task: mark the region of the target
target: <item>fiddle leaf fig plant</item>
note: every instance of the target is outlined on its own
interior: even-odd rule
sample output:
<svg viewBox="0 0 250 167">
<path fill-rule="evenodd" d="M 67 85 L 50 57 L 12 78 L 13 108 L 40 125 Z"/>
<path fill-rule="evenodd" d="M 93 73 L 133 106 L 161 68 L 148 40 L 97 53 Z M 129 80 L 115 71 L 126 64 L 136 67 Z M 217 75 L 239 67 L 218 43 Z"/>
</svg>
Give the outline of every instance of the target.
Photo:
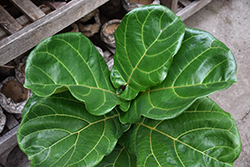
<svg viewBox="0 0 250 167">
<path fill-rule="evenodd" d="M 41 167 L 54 166 L 78 166 L 82 167 L 89 166 L 139 167 L 170 166 L 232 166 L 241 151 L 241 141 L 235 121 L 230 114 L 224 111 L 212 100 L 207 95 L 225 89 L 237 82 L 236 75 L 236 62 L 232 53 L 224 44 L 210 34 L 201 30 L 186 28 L 181 20 L 169 8 L 159 5 L 149 5 L 137 8 L 126 14 L 115 33 L 116 49 L 113 69 L 109 71 L 104 59 L 88 38 L 79 33 L 69 33 L 59 34 L 46 39 L 36 46 L 28 57 L 25 70 L 26 79 L 24 86 L 32 90 L 33 94 L 24 107 L 22 115 L 22 121 L 17 132 L 17 138 L 19 146 L 23 152 L 27 154 L 31 162 L 31 166 Z"/>
</svg>

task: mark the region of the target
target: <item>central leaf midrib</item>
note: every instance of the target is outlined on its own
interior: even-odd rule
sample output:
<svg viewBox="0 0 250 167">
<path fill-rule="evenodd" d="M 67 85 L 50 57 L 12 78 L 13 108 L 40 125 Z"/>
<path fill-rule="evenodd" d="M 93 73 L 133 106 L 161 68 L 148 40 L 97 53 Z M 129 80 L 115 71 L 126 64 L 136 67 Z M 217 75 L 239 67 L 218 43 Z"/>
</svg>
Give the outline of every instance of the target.
<svg viewBox="0 0 250 167">
<path fill-rule="evenodd" d="M 62 86 L 68 86 L 69 87 L 74 86 L 78 86 L 87 87 L 87 88 L 100 90 L 111 93 L 115 95 L 118 95 L 114 92 L 113 92 L 110 90 L 99 87 L 94 87 L 86 85 L 80 85 L 82 84 L 76 85 L 72 85 L 58 84 L 43 84 L 37 83 L 33 83 L 29 85 L 35 85 L 50 86 L 57 86 L 55 85 Z"/>
<path fill-rule="evenodd" d="M 137 63 L 136 65 L 132 70 L 131 74 L 130 74 L 128 79 L 126 85 L 128 85 L 133 74 L 135 70 L 139 64 L 146 54 L 147 51 L 152 45 L 156 40 L 150 45 L 148 49 L 146 49 L 143 38 L 142 40 L 142 43 L 144 47 L 145 50 L 144 53 L 140 59 Z M 142 39 L 143 37 L 143 31 L 145 24 L 147 20 L 150 15 L 150 13 L 153 11 L 149 12 L 148 13 L 144 21 L 144 22 L 141 27 L 141 32 L 142 30 L 141 34 Z M 126 39 L 125 37 L 125 43 L 127 43 Z M 128 60 L 131 62 L 129 58 L 128 56 Z M 127 28 L 127 23 L 126 25 L 126 30 Z M 159 34 L 157 38 L 158 40 L 159 36 Z M 126 37 L 126 35 L 124 36 Z"/>
<path fill-rule="evenodd" d="M 137 63 L 135 67 L 133 68 L 131 73 L 128 79 L 127 84 L 128 85 L 133 74 L 135 70 L 135 68 L 136 70 L 138 66 L 142 60 L 145 56 L 147 52 L 157 40 L 161 34 L 160 32 L 157 38 L 156 38 L 154 42 L 152 42 L 152 43 L 144 52 L 140 59 Z"/>
<path fill-rule="evenodd" d="M 56 40 L 59 40 L 64 42 L 70 46 L 81 58 L 84 62 L 88 68 L 91 74 L 93 79 L 94 79 L 96 86 L 99 87 L 99 86 L 94 74 L 93 73 L 89 65 L 82 56 L 76 48 L 72 46 L 69 42 L 65 41 L 66 40 L 56 38 Z M 92 49 L 94 48 L 92 48 L 90 43 L 88 43 L 90 48 L 90 52 L 92 53 Z M 75 79 L 74 76 L 73 78 Z M 76 79 L 75 81 L 77 82 Z M 80 39 L 79 40 L 80 42 Z"/>
<path fill-rule="evenodd" d="M 147 51 L 157 42 L 162 33 L 163 32 L 168 28 L 170 28 L 168 27 L 172 25 L 179 19 L 177 18 L 174 20 L 172 20 L 174 21 L 162 30 L 160 32 L 157 37 L 151 44 L 148 48 L 146 48 L 144 42 L 143 45 L 145 50 L 143 54 L 139 60 L 136 65 L 132 70 L 131 74 L 129 76 L 127 83 L 128 86 L 129 84 L 129 83 L 134 72 L 135 71 L 142 60 L 146 55 Z M 142 31 L 143 31 L 144 25 L 143 23 L 142 27 Z M 147 20 L 148 19 L 145 19 L 145 23 Z M 178 32 L 177 30 L 174 34 Z M 172 33 L 171 37 L 173 35 Z"/>
<path fill-rule="evenodd" d="M 199 150 L 198 150 L 195 148 L 179 140 L 177 139 L 179 138 L 175 138 L 163 132 L 162 132 L 154 127 L 151 127 L 140 122 L 136 123 L 139 125 L 141 125 L 151 130 L 152 132 L 153 130 L 171 139 L 175 142 L 177 141 L 178 142 L 190 148 L 190 149 L 194 149 L 193 150 L 198 152 L 204 155 L 205 156 L 206 156 L 214 160 L 222 163 L 225 164 L 225 162 L 222 162 L 215 158 L 210 156 L 210 155 L 207 154 Z M 211 129 L 215 129 L 213 128 L 208 128 Z M 201 129 L 205 129 L 207 128 L 203 128 Z"/>
<path fill-rule="evenodd" d="M 170 89 L 181 88 L 189 87 L 196 86 L 207 85 L 219 83 L 226 83 L 230 81 L 218 81 L 216 82 L 204 83 L 200 83 L 191 85 L 187 85 L 175 86 L 171 86 L 160 88 L 154 89 L 150 89 L 144 92 L 142 92 L 142 94 L 150 92 L 152 92 L 164 90 Z"/>
<path fill-rule="evenodd" d="M 77 134 L 79 135 L 81 131 L 85 130 L 86 128 L 90 127 L 90 126 L 103 121 L 104 122 L 109 119 L 112 119 L 119 116 L 119 114 L 115 114 L 117 115 L 111 115 L 113 116 L 106 117 L 100 120 L 94 121 L 96 122 L 88 123 L 90 124 L 73 133 L 70 132 L 69 135 L 67 135 L 61 139 L 54 143 L 48 147 L 38 152 L 31 157 L 33 157 L 41 153 L 42 152 L 51 148 L 62 141 L 67 139 L 67 138 L 72 136 L 73 135 Z M 50 129 L 45 129 L 43 130 L 36 131 L 32 133 L 31 133 L 28 135 L 24 136 L 20 143 L 27 137 L 33 134 L 40 132 L 41 131 L 48 130 Z M 50 114 L 45 116 L 49 116 L 49 117 L 52 116 L 59 115 L 57 114 Z M 37 117 L 35 118 L 28 120 L 30 121 L 34 119 L 40 118 L 41 117 Z M 63 129 L 58 129 L 61 130 L 65 130 Z M 44 116 L 40 116 L 43 117 L 44 117 Z M 77 116 L 76 118 L 78 118 Z M 22 126 L 24 126 L 23 124 Z"/>
<path fill-rule="evenodd" d="M 78 85 L 78 83 L 74 76 L 71 72 L 65 65 L 65 64 L 58 59 L 54 54 L 48 52 L 47 54 L 50 55 L 56 59 L 66 70 L 71 76 L 77 85 Z"/>
</svg>

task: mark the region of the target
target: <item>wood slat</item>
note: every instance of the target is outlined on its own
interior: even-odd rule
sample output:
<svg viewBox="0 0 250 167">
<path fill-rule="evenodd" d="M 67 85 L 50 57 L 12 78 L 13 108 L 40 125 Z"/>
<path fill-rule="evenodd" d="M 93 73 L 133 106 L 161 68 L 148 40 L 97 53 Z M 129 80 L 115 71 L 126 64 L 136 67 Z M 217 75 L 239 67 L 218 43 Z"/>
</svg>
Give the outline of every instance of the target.
<svg viewBox="0 0 250 167">
<path fill-rule="evenodd" d="M 176 13 L 178 9 L 178 0 L 160 0 L 160 2 L 161 4 L 166 6 L 172 10 L 172 11 Z"/>
<path fill-rule="evenodd" d="M 20 25 L 24 27 L 25 26 L 32 23 L 29 18 L 25 15 L 23 15 L 17 18 L 16 19 L 16 20 Z M 48 6 L 44 6 L 44 5 L 38 7 L 46 14 L 50 13 L 51 11 L 52 13 L 52 9 Z M 0 26 L 0 40 L 8 36 L 8 35 Z"/>
<path fill-rule="evenodd" d="M 2 27 L 0 27 L 0 40 L 8 36 L 7 32 L 4 31 Z"/>
<path fill-rule="evenodd" d="M 32 23 L 26 15 L 23 15 L 19 17 L 15 20 L 23 26 L 23 27 L 27 25 Z M 42 9 L 41 10 L 45 13 L 49 13 L 53 10 L 49 7 L 47 6 L 42 6 L 38 7 Z"/>
<path fill-rule="evenodd" d="M 19 123 L 13 115 L 14 114 L 11 114 L 6 112 L 5 114 L 7 118 L 6 125 L 8 128 L 9 129 L 11 129 L 18 125 Z"/>
<path fill-rule="evenodd" d="M 10 0 L 13 4 L 19 8 L 31 21 L 35 21 L 44 16 L 46 15 L 34 4 L 29 0 Z"/>
<path fill-rule="evenodd" d="M 175 14 L 178 16 L 180 16 L 183 21 L 198 11 L 206 5 L 212 1 L 213 0 L 196 0 L 194 1 L 189 5 L 184 8 Z"/>
<path fill-rule="evenodd" d="M 178 0 L 178 2 L 185 6 L 187 6 L 192 2 L 189 0 Z"/>
<path fill-rule="evenodd" d="M 13 149 L 17 144 L 17 143 L 16 141 L 15 145 L 10 146 L 7 150 L 6 149 L 4 153 L 0 155 L 0 163 L 1 164 L 4 166 L 2 167 L 7 167 L 5 166 L 6 164 L 6 163 L 8 156 Z M 0 164 L 0 166 L 1 167 L 1 166 Z"/>
<path fill-rule="evenodd" d="M 16 144 L 17 142 L 16 133 L 19 126 L 17 126 L 11 130 L 5 134 L 6 135 L 1 136 L 0 141 L 0 155 L 4 152 L 10 147 Z"/>
<path fill-rule="evenodd" d="M 21 30 L 10 36 L 1 40 L 0 43 L 0 65 L 3 65 L 15 58 L 24 53 L 39 43 L 46 38 L 51 36 L 58 32 L 64 28 L 70 25 L 92 11 L 108 1 L 109 0 L 73 0 L 60 8 L 52 12 L 31 24 L 25 27 Z"/>
<path fill-rule="evenodd" d="M 9 34 L 13 34 L 22 28 L 22 26 L 7 12 L 0 4 L 0 26 L 3 27 L 4 30 Z"/>
<path fill-rule="evenodd" d="M 19 126 L 16 126 L 16 127 L 12 129 L 4 135 L 0 137 L 0 160 L 3 165 L 5 165 L 6 157 L 7 157 L 6 153 L 9 153 L 14 146 L 16 146 L 17 142 L 16 133 Z M 2 162 L 3 161 L 5 162 Z"/>
<path fill-rule="evenodd" d="M 55 10 L 55 9 L 59 9 L 60 8 L 66 4 L 66 2 L 48 2 L 47 4 Z"/>
<path fill-rule="evenodd" d="M 17 121 L 21 119 L 22 117 L 22 115 L 20 114 L 14 114 L 14 118 L 15 117 Z"/>
<path fill-rule="evenodd" d="M 175 13 L 177 12 L 178 8 L 178 0 L 172 0 L 171 6 L 171 10 Z"/>
<path fill-rule="evenodd" d="M 129 0 L 130 3 L 136 3 L 141 4 L 148 5 L 152 3 L 152 0 Z"/>
</svg>

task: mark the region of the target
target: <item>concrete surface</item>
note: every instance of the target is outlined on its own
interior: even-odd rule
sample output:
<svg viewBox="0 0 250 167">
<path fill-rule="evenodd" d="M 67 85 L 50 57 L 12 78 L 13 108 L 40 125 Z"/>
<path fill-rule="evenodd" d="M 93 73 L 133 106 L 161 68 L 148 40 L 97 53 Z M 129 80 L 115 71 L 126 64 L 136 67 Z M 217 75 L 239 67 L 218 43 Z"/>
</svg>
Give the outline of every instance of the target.
<svg viewBox="0 0 250 167">
<path fill-rule="evenodd" d="M 235 56 L 237 63 L 237 75 L 238 83 L 234 84 L 228 89 L 224 91 L 216 93 L 210 96 L 221 108 L 228 112 L 233 116 L 237 123 L 238 128 L 241 136 L 242 144 L 242 151 L 239 157 L 235 163 L 235 167 L 250 167 L 250 88 L 250 29 L 249 31 L 250 23 L 250 0 L 214 0 L 201 10 L 189 18 L 184 22 L 187 27 L 198 28 L 209 32 L 217 38 L 223 42 L 231 49 Z"/>
</svg>

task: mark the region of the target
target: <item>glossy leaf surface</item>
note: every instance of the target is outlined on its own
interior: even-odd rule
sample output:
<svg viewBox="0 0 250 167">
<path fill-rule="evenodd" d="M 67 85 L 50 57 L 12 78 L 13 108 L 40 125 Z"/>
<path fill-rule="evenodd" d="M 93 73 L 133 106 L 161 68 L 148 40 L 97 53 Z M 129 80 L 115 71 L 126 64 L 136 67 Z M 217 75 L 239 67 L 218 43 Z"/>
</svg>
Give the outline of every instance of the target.
<svg viewBox="0 0 250 167">
<path fill-rule="evenodd" d="M 223 110 L 209 98 L 203 98 L 198 100 L 182 114 L 176 118 L 162 121 L 152 120 L 144 117 L 134 126 L 130 132 L 129 139 L 129 148 L 137 157 L 137 167 L 148 166 L 152 167 L 157 166 L 171 167 L 174 166 L 187 166 L 185 167 L 194 166 L 205 166 L 218 167 L 222 166 L 233 167 L 233 163 L 239 155 L 241 150 L 241 145 L 239 133 L 235 122 L 231 115 Z"/>
<path fill-rule="evenodd" d="M 41 42 L 30 54 L 28 58 L 25 71 L 26 73 L 25 87 L 29 88 L 36 94 L 43 97 L 48 96 L 56 92 L 62 92 L 60 91 L 70 90 L 71 94 L 79 100 L 85 102 L 87 110 L 94 115 L 100 115 L 110 112 L 119 102 L 119 100 L 115 93 L 115 91 L 109 79 L 109 71 L 104 59 L 103 58 L 89 39 L 84 36 L 80 33 L 67 33 L 56 35 Z"/>
<path fill-rule="evenodd" d="M 130 154 L 125 147 L 126 146 L 122 146 L 118 144 L 117 145 L 113 151 L 113 152 L 108 155 L 109 156 L 104 157 L 104 159 L 95 167 L 136 167 L 136 159 L 135 155 Z"/>
<path fill-rule="evenodd" d="M 130 110 L 126 113 L 122 113 L 121 119 L 124 123 L 128 122 L 133 123 L 137 121 L 140 117 L 140 115 L 155 119 L 166 119 L 173 118 L 179 115 L 187 108 L 198 98 L 206 96 L 217 91 L 223 90 L 227 88 L 237 81 L 236 76 L 236 62 L 232 53 L 225 45 L 210 34 L 204 31 L 186 28 L 186 30 L 182 45 L 178 53 L 175 55 L 167 77 L 160 85 L 151 88 L 144 93 L 142 93 L 132 102 Z"/>
<path fill-rule="evenodd" d="M 113 111 L 106 115 L 100 116 L 95 116 L 87 112 L 83 103 L 77 100 L 68 92 L 63 92 L 65 93 L 56 94 L 49 97 L 40 98 L 35 104 L 33 96 L 32 103 L 28 103 L 29 110 L 25 115 L 19 128 L 17 134 L 17 139 L 20 147 L 24 153 L 26 153 L 31 161 L 31 166 L 41 167 L 48 166 L 56 166 L 60 167 L 65 166 L 95 166 L 102 160 L 104 156 L 110 154 L 115 147 L 119 137 L 121 136 L 124 130 L 123 125 L 119 122 L 118 115 L 115 111 Z"/>
<path fill-rule="evenodd" d="M 170 66 L 172 62 L 172 58 L 176 53 L 180 47 L 181 42 L 183 38 L 185 29 L 184 25 L 180 18 L 175 15 L 171 10 L 163 6 L 157 5 L 150 5 L 137 8 L 128 13 L 123 19 L 121 23 L 115 32 L 116 50 L 114 57 L 114 65 L 111 71 L 111 80 L 113 84 L 119 91 L 124 99 L 129 100 L 134 99 L 139 92 L 145 91 L 150 87 L 157 85 L 165 79 Z"/>
</svg>

